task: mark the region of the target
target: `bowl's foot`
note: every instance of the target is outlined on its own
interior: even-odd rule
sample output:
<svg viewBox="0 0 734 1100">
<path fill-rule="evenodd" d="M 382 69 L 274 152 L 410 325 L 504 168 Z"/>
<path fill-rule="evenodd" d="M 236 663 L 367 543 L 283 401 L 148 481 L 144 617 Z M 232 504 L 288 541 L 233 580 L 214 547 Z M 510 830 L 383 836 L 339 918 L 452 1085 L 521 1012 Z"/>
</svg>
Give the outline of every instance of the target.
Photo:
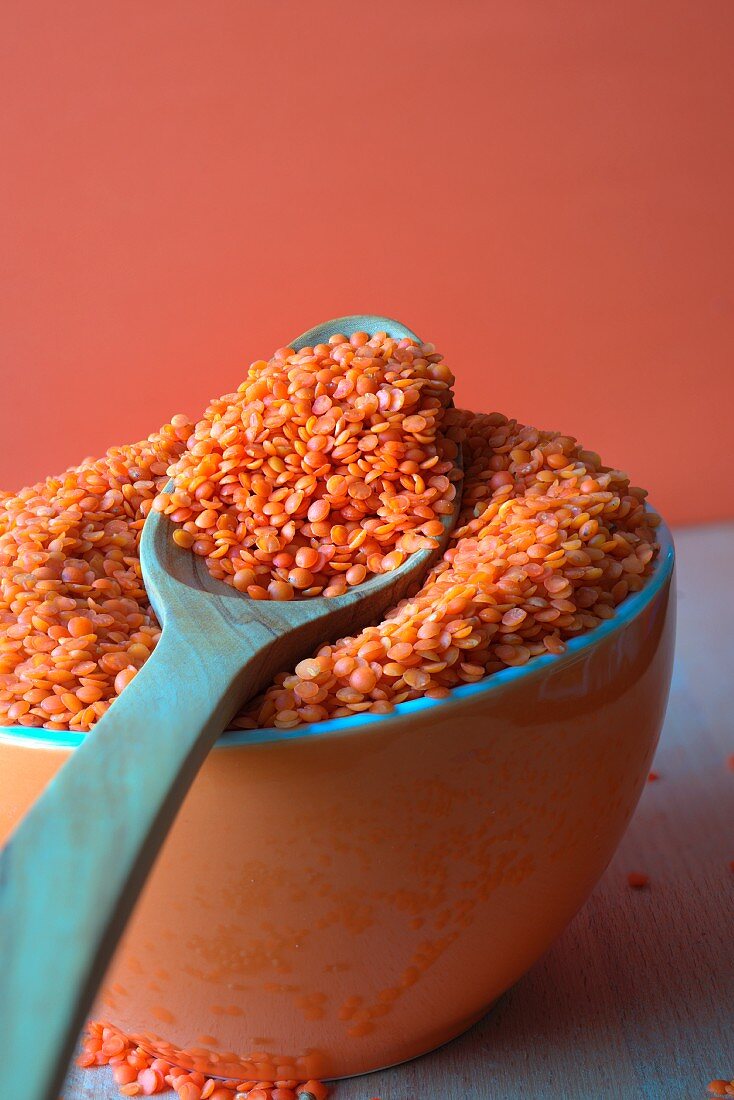
<svg viewBox="0 0 734 1100">
<path fill-rule="evenodd" d="M 430 1054 L 457 1039 L 468 1031 L 488 1014 L 499 1002 L 500 998 L 496 998 L 485 1006 L 476 1014 L 461 1021 L 449 1034 L 437 1041 L 432 1043 L 424 1049 L 419 1050 L 409 1056 L 390 1063 L 351 1074 L 346 1074 L 329 1078 L 334 1081 L 345 1080 L 365 1076 L 406 1064 L 416 1059 Z"/>
</svg>

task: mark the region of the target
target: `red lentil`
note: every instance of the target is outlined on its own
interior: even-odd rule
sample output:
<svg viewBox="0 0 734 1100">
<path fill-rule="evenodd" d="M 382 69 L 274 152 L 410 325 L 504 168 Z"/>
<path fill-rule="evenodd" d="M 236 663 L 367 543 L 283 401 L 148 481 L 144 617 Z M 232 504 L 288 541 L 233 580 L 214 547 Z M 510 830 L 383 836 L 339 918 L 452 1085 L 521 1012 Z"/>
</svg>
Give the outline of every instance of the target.
<svg viewBox="0 0 734 1100">
<path fill-rule="evenodd" d="M 186 1081 L 180 1086 L 182 1087 L 176 1089 L 180 1100 L 200 1100 L 201 1096 L 201 1090 L 193 1081 Z"/>
<path fill-rule="evenodd" d="M 118 1085 L 123 1085 L 132 1083 L 137 1081 L 138 1077 L 138 1070 L 134 1067 L 127 1063 L 123 1063 L 114 1067 L 113 1074 L 115 1081 Z"/>
<path fill-rule="evenodd" d="M 165 1086 L 164 1076 L 156 1070 L 151 1067 L 139 1072 L 137 1080 L 144 1095 L 153 1095 L 164 1090 Z"/>
<path fill-rule="evenodd" d="M 646 874 L 637 872 L 630 872 L 627 877 L 627 880 L 630 887 L 638 889 L 647 887 L 650 881 L 648 876 Z"/>
</svg>

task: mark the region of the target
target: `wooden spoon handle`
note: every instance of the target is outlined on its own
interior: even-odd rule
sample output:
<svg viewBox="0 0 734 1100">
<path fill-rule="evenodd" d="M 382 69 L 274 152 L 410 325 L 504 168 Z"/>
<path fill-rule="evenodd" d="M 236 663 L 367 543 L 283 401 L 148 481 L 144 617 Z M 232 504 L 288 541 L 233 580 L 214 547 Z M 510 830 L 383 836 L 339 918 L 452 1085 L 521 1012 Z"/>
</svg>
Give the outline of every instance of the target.
<svg viewBox="0 0 734 1100">
<path fill-rule="evenodd" d="M 202 660 L 201 639 L 165 629 L 154 654 L 86 740 L 63 767 L 13 833 L 0 856 L 0 1097 L 24 1096 L 28 1100 L 55 1100 L 75 1041 L 135 901 L 177 811 L 203 759 L 241 701 L 242 668 L 262 641 L 254 623 L 251 636 L 236 646 L 221 645 L 214 660 Z"/>
</svg>

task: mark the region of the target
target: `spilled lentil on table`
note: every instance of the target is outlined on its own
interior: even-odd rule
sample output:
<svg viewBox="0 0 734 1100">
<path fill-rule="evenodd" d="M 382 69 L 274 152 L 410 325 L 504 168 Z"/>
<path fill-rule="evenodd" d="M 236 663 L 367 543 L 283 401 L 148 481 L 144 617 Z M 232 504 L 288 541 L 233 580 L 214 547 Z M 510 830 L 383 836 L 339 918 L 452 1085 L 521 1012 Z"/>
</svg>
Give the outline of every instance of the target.
<svg viewBox="0 0 734 1100">
<path fill-rule="evenodd" d="M 129 1097 L 154 1095 L 173 1090 L 181 1100 L 235 1100 L 246 1097 L 250 1100 L 326 1100 L 330 1089 L 322 1082 L 315 1080 L 278 1079 L 274 1081 L 241 1080 L 212 1078 L 198 1071 L 184 1069 L 155 1056 L 122 1035 L 117 1029 L 99 1022 L 90 1022 L 76 1063 L 83 1068 L 109 1066 L 121 1095 Z"/>
</svg>

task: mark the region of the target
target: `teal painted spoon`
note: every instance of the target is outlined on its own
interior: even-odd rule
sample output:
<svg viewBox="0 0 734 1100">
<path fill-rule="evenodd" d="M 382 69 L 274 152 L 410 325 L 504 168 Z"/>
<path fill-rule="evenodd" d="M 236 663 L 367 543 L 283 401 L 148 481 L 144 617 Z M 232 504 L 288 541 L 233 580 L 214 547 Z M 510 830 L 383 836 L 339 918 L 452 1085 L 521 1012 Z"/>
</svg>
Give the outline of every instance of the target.
<svg viewBox="0 0 734 1100">
<path fill-rule="evenodd" d="M 0 856 L 0 1099 L 21 1096 L 26 1100 L 56 1100 L 74 1043 L 135 902 L 178 809 L 205 756 L 240 706 L 286 669 L 328 640 L 357 631 L 379 616 L 421 578 L 442 550 L 420 550 L 392 573 L 373 578 L 340 597 L 281 602 L 251 600 L 211 577 L 203 560 L 173 543 L 171 521 L 152 511 L 144 526 L 141 543 L 141 567 L 149 599 L 164 630 L 149 661 L 58 773 L 10 837 Z M 324 342 L 336 332 L 383 331 L 396 338 L 415 335 L 394 320 L 367 315 L 335 319 L 302 335 L 293 345 L 298 348 Z M 457 511 L 445 520 L 444 546 Z"/>
</svg>

